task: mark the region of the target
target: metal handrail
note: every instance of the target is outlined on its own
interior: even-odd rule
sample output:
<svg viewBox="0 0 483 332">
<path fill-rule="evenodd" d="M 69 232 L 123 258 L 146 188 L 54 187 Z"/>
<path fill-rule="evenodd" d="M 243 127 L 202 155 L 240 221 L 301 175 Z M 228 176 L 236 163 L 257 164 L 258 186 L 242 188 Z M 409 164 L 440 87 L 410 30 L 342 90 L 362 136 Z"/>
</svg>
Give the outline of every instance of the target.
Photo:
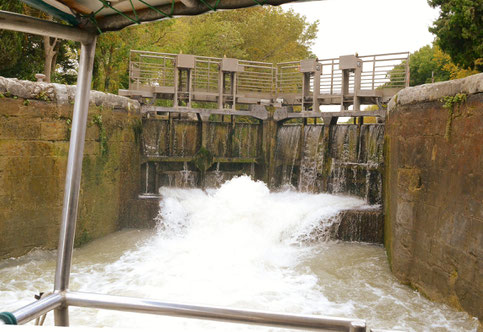
<svg viewBox="0 0 483 332">
<path fill-rule="evenodd" d="M 209 306 L 202 306 L 189 304 L 164 302 L 156 300 L 81 292 L 64 291 L 52 294 L 40 300 L 23 307 L 13 312 L 19 324 L 24 324 L 50 311 L 62 307 L 73 306 L 89 308 L 112 310 L 170 316 L 220 321 L 226 322 L 257 325 L 262 325 L 283 328 L 356 332 L 366 331 L 366 325 L 365 321 L 358 319 L 308 315 L 298 315 L 230 308 Z"/>
</svg>

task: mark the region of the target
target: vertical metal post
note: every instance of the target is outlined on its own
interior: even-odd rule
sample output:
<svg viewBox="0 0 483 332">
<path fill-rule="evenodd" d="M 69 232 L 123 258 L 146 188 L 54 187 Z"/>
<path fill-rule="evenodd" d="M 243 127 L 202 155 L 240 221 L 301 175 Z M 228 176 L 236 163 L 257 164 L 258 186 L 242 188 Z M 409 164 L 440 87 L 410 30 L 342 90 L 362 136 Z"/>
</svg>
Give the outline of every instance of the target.
<svg viewBox="0 0 483 332">
<path fill-rule="evenodd" d="M 237 89 L 237 73 L 235 72 L 233 73 L 232 74 L 232 91 L 233 95 L 232 110 L 236 111 L 236 107 Z"/>
<path fill-rule="evenodd" d="M 373 64 L 372 81 L 372 90 L 376 89 L 375 88 L 375 78 L 376 62 L 376 57 L 374 54 L 373 60 Z"/>
<path fill-rule="evenodd" d="M 178 100 L 179 82 L 179 78 L 180 72 L 178 68 L 177 64 L 175 64 L 174 71 L 174 107 L 177 108 L 178 106 L 179 101 Z"/>
<path fill-rule="evenodd" d="M 96 43 L 95 35 L 90 42 L 81 44 L 81 49 L 76 92 L 73 115 L 72 127 L 69 150 L 64 197 L 62 219 L 58 249 L 58 255 L 54 286 L 54 291 L 59 292 L 65 291 L 69 286 L 69 282 L 75 233 L 82 167 L 83 154 L 88 111 L 93 66 Z M 55 324 L 58 326 L 69 326 L 68 308 L 64 306 L 55 310 Z"/>
<path fill-rule="evenodd" d="M 219 68 L 218 83 L 218 107 L 221 111 L 223 109 L 224 105 L 224 72 L 220 69 Z"/>
<path fill-rule="evenodd" d="M 334 79 L 334 59 L 332 59 L 331 64 L 331 73 L 330 90 L 330 95 L 334 94 L 333 93 Z"/>
<path fill-rule="evenodd" d="M 318 63 L 317 63 L 316 67 L 316 71 L 314 72 L 313 81 L 313 100 L 312 111 L 314 111 L 319 112 L 320 110 L 319 100 L 320 88 L 320 82 L 322 69 L 322 65 Z"/>
<path fill-rule="evenodd" d="M 211 76 L 210 78 L 211 70 L 211 63 L 212 63 L 211 59 L 208 59 L 207 64 L 207 76 L 206 91 L 211 91 Z M 200 84 L 201 86 L 203 85 L 201 84 Z"/>
<path fill-rule="evenodd" d="M 278 92 L 278 79 L 277 81 L 278 73 L 278 67 L 274 65 L 272 65 L 272 99 L 276 99 Z"/>
<path fill-rule="evenodd" d="M 192 69 L 187 69 L 187 76 L 188 94 L 188 102 L 187 107 L 191 108 L 192 98 Z"/>
<path fill-rule="evenodd" d="M 308 111 L 305 106 L 305 100 L 307 96 L 310 96 L 310 81 L 311 73 L 309 72 L 305 72 L 303 73 L 302 96 L 302 111 Z"/>
<path fill-rule="evenodd" d="M 128 82 L 129 86 L 129 90 L 130 89 L 134 88 L 132 87 L 132 83 L 131 78 L 133 77 L 133 73 L 132 66 L 133 66 L 132 61 L 132 49 L 129 54 L 129 84 Z"/>
<path fill-rule="evenodd" d="M 342 75 L 341 98 L 341 110 L 346 110 L 345 97 L 348 93 L 349 89 L 349 78 L 350 74 L 348 69 L 343 69 L 342 71 Z"/>
<path fill-rule="evenodd" d="M 359 94 L 361 89 L 362 69 L 362 60 L 358 59 L 357 62 L 357 66 L 354 71 L 354 81 L 353 102 L 353 110 L 356 111 L 360 111 L 360 103 Z"/>
<path fill-rule="evenodd" d="M 410 58 L 410 54 L 408 53 L 406 64 L 406 68 L 405 69 L 406 73 L 405 77 L 406 79 L 405 83 L 405 87 L 409 87 L 410 85 L 410 68 L 409 64 Z"/>
</svg>

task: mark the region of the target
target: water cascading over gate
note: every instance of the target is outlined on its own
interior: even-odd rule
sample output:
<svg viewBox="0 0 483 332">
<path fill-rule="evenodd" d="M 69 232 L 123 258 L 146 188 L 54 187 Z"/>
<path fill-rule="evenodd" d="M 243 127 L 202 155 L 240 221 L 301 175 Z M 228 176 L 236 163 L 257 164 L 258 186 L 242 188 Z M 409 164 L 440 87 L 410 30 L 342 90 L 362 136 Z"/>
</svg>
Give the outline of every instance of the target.
<svg viewBox="0 0 483 332">
<path fill-rule="evenodd" d="M 248 121 L 232 116 L 231 122 L 209 121 L 202 123 L 188 119 L 175 119 L 165 116 L 152 116 L 143 122 L 142 149 L 144 158 L 142 176 L 143 191 L 147 194 L 159 194 L 158 189 L 163 186 L 182 187 L 216 187 L 225 181 L 235 176 L 246 174 L 267 183 L 271 189 L 283 188 L 288 186 L 302 191 L 340 193 L 361 197 L 371 204 L 381 204 L 384 131 L 384 124 L 366 124 L 362 125 L 344 124 L 332 125 L 310 124 L 285 124 L 271 120 L 254 120 Z M 199 158 L 203 158 L 206 169 L 199 169 Z"/>
</svg>

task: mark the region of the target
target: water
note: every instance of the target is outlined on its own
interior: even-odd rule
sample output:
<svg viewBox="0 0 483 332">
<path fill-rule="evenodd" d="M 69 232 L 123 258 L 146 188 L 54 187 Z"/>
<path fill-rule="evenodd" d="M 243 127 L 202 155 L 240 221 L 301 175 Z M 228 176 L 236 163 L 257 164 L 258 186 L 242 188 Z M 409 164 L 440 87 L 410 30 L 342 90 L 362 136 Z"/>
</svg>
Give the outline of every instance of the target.
<svg viewBox="0 0 483 332">
<path fill-rule="evenodd" d="M 272 183 L 277 187 L 289 186 L 294 185 L 294 176 L 296 176 L 296 169 L 297 159 L 299 155 L 299 147 L 301 131 L 301 126 L 288 125 L 280 127 L 277 136 L 277 140 L 275 152 L 275 179 L 272 179 Z"/>
<path fill-rule="evenodd" d="M 168 301 L 294 313 L 332 315 L 366 319 L 369 327 L 406 329 L 414 331 L 474 331 L 477 327 L 477 321 L 444 305 L 431 303 L 409 288 L 398 283 L 390 273 L 383 248 L 368 244 L 326 242 L 313 244 L 305 238 L 320 223 L 328 223 L 342 209 L 359 207 L 365 204 L 360 199 L 322 194 L 317 195 L 290 191 L 271 193 L 263 183 L 240 177 L 227 182 L 220 188 L 211 190 L 162 188 L 160 223 L 157 229 L 148 231 L 129 230 L 115 233 L 75 251 L 71 289 L 119 295 L 144 297 Z M 55 253 L 47 251 L 37 251 L 18 259 L 6 260 L 0 263 L 0 307 L 4 310 L 12 310 L 31 301 L 34 293 L 52 289 Z M 71 325 L 128 327 L 137 328 L 158 326 L 168 331 L 233 331 L 242 330 L 273 331 L 269 328 L 227 324 L 186 319 L 71 308 Z M 52 324 L 52 315 L 48 316 L 46 324 Z"/>
<path fill-rule="evenodd" d="M 306 126 L 304 132 L 304 141 L 303 152 L 301 160 L 299 185 L 298 190 L 306 192 L 316 192 L 316 181 L 321 168 L 323 164 L 323 147 L 321 146 L 320 137 L 323 132 L 324 126 Z"/>
</svg>

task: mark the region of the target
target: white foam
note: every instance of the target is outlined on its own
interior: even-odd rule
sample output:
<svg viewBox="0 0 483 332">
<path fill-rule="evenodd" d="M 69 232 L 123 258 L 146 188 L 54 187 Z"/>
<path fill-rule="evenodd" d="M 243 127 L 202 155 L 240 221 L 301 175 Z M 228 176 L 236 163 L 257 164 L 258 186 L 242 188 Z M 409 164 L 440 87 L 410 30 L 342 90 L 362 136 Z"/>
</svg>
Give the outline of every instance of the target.
<svg viewBox="0 0 483 332">
<path fill-rule="evenodd" d="M 228 181 L 218 189 L 207 190 L 163 188 L 160 192 L 163 198 L 160 204 L 159 225 L 156 231 L 123 231 L 94 242 L 75 252 L 71 289 L 91 292 L 156 299 L 164 301 L 179 302 L 302 314 L 329 315 L 367 319 L 370 328 L 400 328 L 413 331 L 427 330 L 433 327 L 443 331 L 470 331 L 477 324 L 465 315 L 442 305 L 432 303 L 398 282 L 391 276 L 383 249 L 376 246 L 339 243 L 328 243 L 308 246 L 298 241 L 322 223 L 329 227 L 331 218 L 343 209 L 363 207 L 364 203 L 361 199 L 323 194 L 311 194 L 289 191 L 270 193 L 266 185 L 244 176 Z M 35 252 L 19 259 L 5 261 L 0 264 L 0 302 L 2 310 L 12 310 L 32 301 L 34 292 L 52 290 L 55 256 L 50 252 Z M 269 328 L 226 324 L 195 320 L 76 308 L 70 308 L 72 326 L 123 327 L 136 329 L 158 327 L 168 331 L 199 331 L 274 330 Z M 52 314 L 45 323 L 52 326 Z"/>
</svg>

